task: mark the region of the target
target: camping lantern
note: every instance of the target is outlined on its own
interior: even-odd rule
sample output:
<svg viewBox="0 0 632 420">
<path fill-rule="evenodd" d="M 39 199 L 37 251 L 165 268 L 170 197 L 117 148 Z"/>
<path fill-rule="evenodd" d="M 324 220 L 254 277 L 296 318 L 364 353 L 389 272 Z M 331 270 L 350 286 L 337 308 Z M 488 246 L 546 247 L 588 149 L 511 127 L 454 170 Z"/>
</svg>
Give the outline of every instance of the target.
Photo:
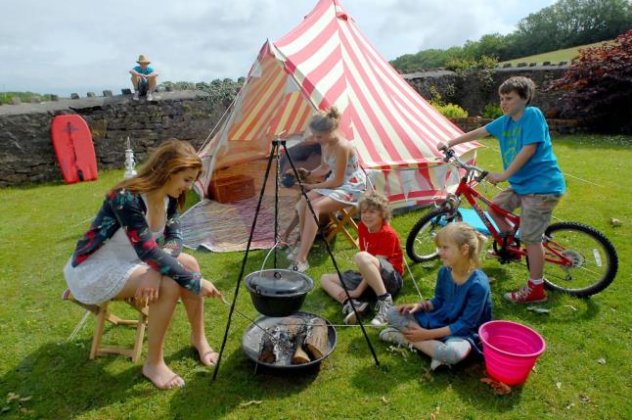
<svg viewBox="0 0 632 420">
<path fill-rule="evenodd" d="M 125 153 L 125 168 L 124 179 L 128 179 L 137 175 L 135 168 L 135 163 L 133 151 L 131 148 L 130 140 L 127 136 L 127 141 Z"/>
</svg>

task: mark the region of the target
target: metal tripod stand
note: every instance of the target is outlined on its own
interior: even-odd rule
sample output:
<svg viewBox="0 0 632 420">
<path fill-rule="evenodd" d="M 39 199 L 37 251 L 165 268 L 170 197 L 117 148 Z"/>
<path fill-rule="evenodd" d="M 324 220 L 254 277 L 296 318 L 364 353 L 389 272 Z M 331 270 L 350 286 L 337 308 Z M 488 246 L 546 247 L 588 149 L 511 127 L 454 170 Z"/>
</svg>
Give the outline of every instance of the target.
<svg viewBox="0 0 632 420">
<path fill-rule="evenodd" d="M 286 146 L 286 140 L 278 138 L 272 141 L 272 147 L 269 155 L 266 169 L 253 220 L 245 253 L 241 265 L 235 288 L 221 347 L 216 365 L 212 377 L 212 382 L 214 382 L 218 374 L 230 327 L 237 300 L 241 282 L 243 278 L 248 257 L 255 230 L 257 220 L 263 199 L 273 160 L 276 160 L 275 202 L 274 233 L 275 243 L 278 236 L 279 181 L 280 163 L 280 157 L 281 147 L 285 152 L 286 156 L 298 183 L 302 195 L 305 199 L 308 207 L 316 223 L 318 224 L 318 218 L 313 208 L 309 198 Z M 358 321 L 365 339 L 374 359 L 376 366 L 380 366 L 378 358 L 355 306 L 345 283 L 341 282 L 343 288 Z M 342 277 L 341 273 L 328 241 L 325 240 L 325 247 L 332 261 L 337 274 Z M 274 267 L 277 268 L 277 256 L 278 250 L 275 245 L 273 259 Z M 320 228 L 319 231 L 322 235 Z"/>
</svg>

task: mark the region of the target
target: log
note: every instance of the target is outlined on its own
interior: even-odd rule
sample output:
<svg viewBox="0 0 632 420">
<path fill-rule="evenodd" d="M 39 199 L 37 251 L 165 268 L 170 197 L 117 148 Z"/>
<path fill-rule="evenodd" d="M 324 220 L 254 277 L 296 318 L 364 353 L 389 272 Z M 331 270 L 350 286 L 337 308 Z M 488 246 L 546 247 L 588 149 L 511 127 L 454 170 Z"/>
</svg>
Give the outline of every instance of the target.
<svg viewBox="0 0 632 420">
<path fill-rule="evenodd" d="M 261 338 L 261 342 L 259 345 L 259 356 L 258 358 L 260 362 L 268 363 L 272 364 L 272 363 L 276 362 L 276 357 L 274 349 L 275 345 L 272 334 L 271 330 L 265 330 L 268 332 L 263 334 Z"/>
<path fill-rule="evenodd" d="M 325 355 L 329 349 L 328 331 L 328 327 L 324 319 L 320 318 L 312 318 L 310 322 L 309 330 L 304 340 L 305 346 L 312 357 L 314 361 L 320 359 Z"/>
<path fill-rule="evenodd" d="M 286 318 L 288 331 L 294 344 L 295 349 L 291 360 L 292 364 L 304 364 L 310 362 L 310 358 L 303 348 L 303 344 L 306 333 L 305 319 L 290 317 Z"/>
<path fill-rule="evenodd" d="M 260 349 L 259 353 L 258 360 L 265 363 L 273 364 L 276 360 L 276 358 L 274 350 L 275 344 L 270 334 L 269 333 L 263 334 L 262 339 L 260 345 Z"/>
</svg>

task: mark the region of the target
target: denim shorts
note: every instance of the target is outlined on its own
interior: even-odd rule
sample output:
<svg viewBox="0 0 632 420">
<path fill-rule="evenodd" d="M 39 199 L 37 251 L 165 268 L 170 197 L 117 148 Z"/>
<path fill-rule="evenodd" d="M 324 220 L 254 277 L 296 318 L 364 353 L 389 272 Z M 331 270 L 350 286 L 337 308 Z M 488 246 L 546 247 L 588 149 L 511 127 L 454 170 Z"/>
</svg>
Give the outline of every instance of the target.
<svg viewBox="0 0 632 420">
<path fill-rule="evenodd" d="M 403 284 L 403 280 L 399 272 L 395 270 L 390 262 L 382 258 L 378 258 L 380 265 L 380 274 L 385 286 L 387 292 L 393 297 L 397 295 L 401 289 Z M 355 290 L 362 280 L 362 275 L 358 271 L 348 270 L 344 272 L 343 271 L 341 280 L 348 290 Z M 370 287 L 364 292 L 363 297 L 374 298 L 375 294 L 373 290 Z"/>
</svg>

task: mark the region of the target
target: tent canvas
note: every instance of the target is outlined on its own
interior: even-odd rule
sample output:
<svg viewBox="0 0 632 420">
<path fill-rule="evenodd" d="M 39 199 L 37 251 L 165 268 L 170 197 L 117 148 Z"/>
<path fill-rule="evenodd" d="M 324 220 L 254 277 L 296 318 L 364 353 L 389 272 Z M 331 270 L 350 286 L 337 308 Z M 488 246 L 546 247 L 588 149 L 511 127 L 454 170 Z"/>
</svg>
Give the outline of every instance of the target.
<svg viewBox="0 0 632 420">
<path fill-rule="evenodd" d="M 196 191 L 206 198 L 210 180 L 227 170 L 234 170 L 238 164 L 252 173 L 255 168 L 261 168 L 253 176 L 259 182 L 265 166 L 252 163 L 266 159 L 271 149 L 271 142 L 276 136 L 298 141 L 305 135 L 311 115 L 316 111 L 335 105 L 341 113 L 341 132 L 354 146 L 373 187 L 387 196 L 394 206 L 425 204 L 444 194 L 447 186 L 454 186 L 457 180 L 436 149 L 437 144 L 460 135 L 462 131 L 425 101 L 373 47 L 337 0 L 320 0 L 299 25 L 277 41 L 264 43 L 234 103 L 200 152 L 205 164 L 204 174 L 196 184 Z M 467 160 L 475 160 L 476 143 L 457 146 L 456 152 Z"/>
</svg>

